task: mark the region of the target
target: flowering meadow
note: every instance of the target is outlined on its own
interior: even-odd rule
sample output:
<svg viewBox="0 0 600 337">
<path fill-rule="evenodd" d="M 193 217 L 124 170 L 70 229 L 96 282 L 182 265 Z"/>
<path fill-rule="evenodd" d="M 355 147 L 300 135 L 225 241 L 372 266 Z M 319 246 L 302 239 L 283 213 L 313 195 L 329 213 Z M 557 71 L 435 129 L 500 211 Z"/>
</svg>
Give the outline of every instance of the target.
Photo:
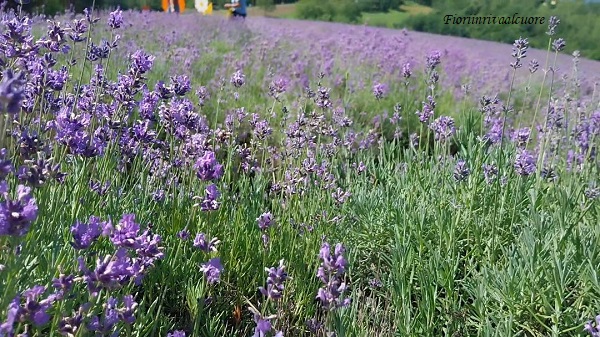
<svg viewBox="0 0 600 337">
<path fill-rule="evenodd" d="M 600 336 L 600 180 L 598 152 L 600 129 L 600 62 L 585 60 L 585 55 L 560 53 L 568 42 L 560 38 L 561 19 L 551 16 L 546 34 L 548 45 L 531 47 L 526 36 L 516 36 L 514 46 L 404 31 L 253 17 L 244 22 L 189 14 L 87 10 L 82 13 L 66 13 L 50 18 L 3 11 L 0 26 L 0 194 L 0 336 Z"/>
</svg>

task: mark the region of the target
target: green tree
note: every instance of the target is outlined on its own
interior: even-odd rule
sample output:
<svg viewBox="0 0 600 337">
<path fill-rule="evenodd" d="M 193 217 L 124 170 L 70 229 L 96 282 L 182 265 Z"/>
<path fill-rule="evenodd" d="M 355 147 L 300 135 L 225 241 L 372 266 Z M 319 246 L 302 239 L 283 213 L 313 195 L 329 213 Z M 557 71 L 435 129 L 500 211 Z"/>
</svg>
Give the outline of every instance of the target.
<svg viewBox="0 0 600 337">
<path fill-rule="evenodd" d="M 256 0 L 256 6 L 262 9 L 265 13 L 268 12 L 275 10 L 276 6 L 275 0 Z"/>
</svg>

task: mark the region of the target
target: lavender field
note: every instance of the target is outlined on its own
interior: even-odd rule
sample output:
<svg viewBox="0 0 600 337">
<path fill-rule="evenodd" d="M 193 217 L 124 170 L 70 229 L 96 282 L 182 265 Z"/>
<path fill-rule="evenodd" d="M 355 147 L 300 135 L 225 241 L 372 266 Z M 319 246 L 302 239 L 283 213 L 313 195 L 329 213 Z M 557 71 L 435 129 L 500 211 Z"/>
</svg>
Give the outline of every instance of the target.
<svg viewBox="0 0 600 337">
<path fill-rule="evenodd" d="M 549 17 L 548 46 L 530 46 L 525 35 L 510 45 L 402 31 L 336 24 L 251 17 L 245 22 L 192 14 L 87 10 L 53 17 L 28 17 L 4 10 L 0 26 L 0 179 L 0 336 L 453 336 L 600 336 L 600 178 L 598 152 L 600 129 L 600 63 L 560 52 L 568 42 L 560 38 L 561 21 Z"/>
</svg>

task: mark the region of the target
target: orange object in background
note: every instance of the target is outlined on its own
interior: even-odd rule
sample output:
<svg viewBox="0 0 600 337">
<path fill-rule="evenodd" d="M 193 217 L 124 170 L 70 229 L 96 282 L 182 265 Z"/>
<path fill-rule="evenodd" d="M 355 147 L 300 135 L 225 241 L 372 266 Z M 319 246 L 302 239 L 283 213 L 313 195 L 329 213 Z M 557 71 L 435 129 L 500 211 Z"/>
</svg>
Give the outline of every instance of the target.
<svg viewBox="0 0 600 337">
<path fill-rule="evenodd" d="M 176 8 L 174 7 L 179 7 L 177 9 L 180 13 L 184 12 L 186 4 L 185 5 L 185 0 L 167 0 L 162 0 L 162 7 L 165 12 L 169 12 L 170 10 L 170 2 L 172 1 L 173 3 L 173 10 L 176 11 Z M 176 6 L 175 6 L 175 2 L 178 5 Z"/>
</svg>

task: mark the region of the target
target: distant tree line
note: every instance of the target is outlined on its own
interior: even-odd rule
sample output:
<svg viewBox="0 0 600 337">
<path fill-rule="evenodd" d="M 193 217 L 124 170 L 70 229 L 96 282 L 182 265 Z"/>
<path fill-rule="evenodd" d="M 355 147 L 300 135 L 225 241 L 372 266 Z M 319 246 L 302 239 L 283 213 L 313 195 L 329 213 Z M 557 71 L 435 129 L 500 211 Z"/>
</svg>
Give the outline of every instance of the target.
<svg viewBox="0 0 600 337">
<path fill-rule="evenodd" d="M 71 8 L 78 12 L 82 11 L 86 8 L 90 8 L 94 5 L 95 8 L 116 8 L 117 6 L 124 10 L 135 9 L 142 10 L 140 9 L 162 10 L 162 0 L 69 0 L 25 0 L 27 3 L 22 6 L 22 10 L 31 13 L 43 13 L 47 15 L 53 15 L 57 13 L 63 13 Z M 277 4 L 284 4 L 297 2 L 299 0 L 247 0 L 249 5 L 259 6 L 267 8 L 272 8 Z M 0 0 L 0 2 L 6 2 L 7 8 L 17 9 L 18 5 L 18 0 Z M 212 0 L 213 4 L 215 8 L 223 8 L 223 5 L 231 0 Z M 194 0 L 186 0 L 186 8 L 190 9 L 194 9 Z"/>
<path fill-rule="evenodd" d="M 315 0 L 300 0 L 297 5 L 296 10 L 297 17 L 301 19 L 309 19 L 326 21 L 345 22 L 354 23 L 359 21 L 363 12 L 387 12 L 390 10 L 396 10 L 403 4 L 404 0 Z"/>
<path fill-rule="evenodd" d="M 397 28 L 406 27 L 413 30 L 509 43 L 522 36 L 528 38 L 531 46 L 537 48 L 544 49 L 548 46 L 547 24 L 506 24 L 460 25 L 444 24 L 444 15 L 467 16 L 486 16 L 490 15 L 499 16 L 513 16 L 516 12 L 520 16 L 542 16 L 547 18 L 555 14 L 561 21 L 554 38 L 563 38 L 566 42 L 565 52 L 571 53 L 575 50 L 579 50 L 583 57 L 600 60 L 600 18 L 600 4 L 582 0 L 559 0 L 554 7 L 550 1 L 538 0 L 533 1 L 513 0 L 488 0 L 484 1 L 462 0 L 424 0 L 420 2 L 429 2 L 434 9 L 433 13 L 421 15 L 412 16 L 398 24 Z"/>
<path fill-rule="evenodd" d="M 276 4 L 298 3 L 297 14 L 299 18 L 330 21 L 355 22 L 359 19 L 362 12 L 386 12 L 392 9 L 398 9 L 404 0 L 247 0 L 250 6 L 257 6 L 272 10 Z M 47 0 L 29 0 L 28 4 L 23 5 L 22 10 L 32 13 L 43 13 L 49 15 L 65 12 L 71 8 L 80 13 L 84 8 L 89 8 L 93 5 L 97 8 L 115 8 L 119 6 L 122 10 L 135 9 L 141 9 L 162 10 L 162 0 Z M 222 8 L 224 4 L 231 0 L 212 0 L 214 8 Z M 0 0 L 1 1 L 8 1 L 8 7 L 17 8 L 17 0 Z M 186 8 L 194 9 L 194 0 L 186 0 Z"/>
</svg>

